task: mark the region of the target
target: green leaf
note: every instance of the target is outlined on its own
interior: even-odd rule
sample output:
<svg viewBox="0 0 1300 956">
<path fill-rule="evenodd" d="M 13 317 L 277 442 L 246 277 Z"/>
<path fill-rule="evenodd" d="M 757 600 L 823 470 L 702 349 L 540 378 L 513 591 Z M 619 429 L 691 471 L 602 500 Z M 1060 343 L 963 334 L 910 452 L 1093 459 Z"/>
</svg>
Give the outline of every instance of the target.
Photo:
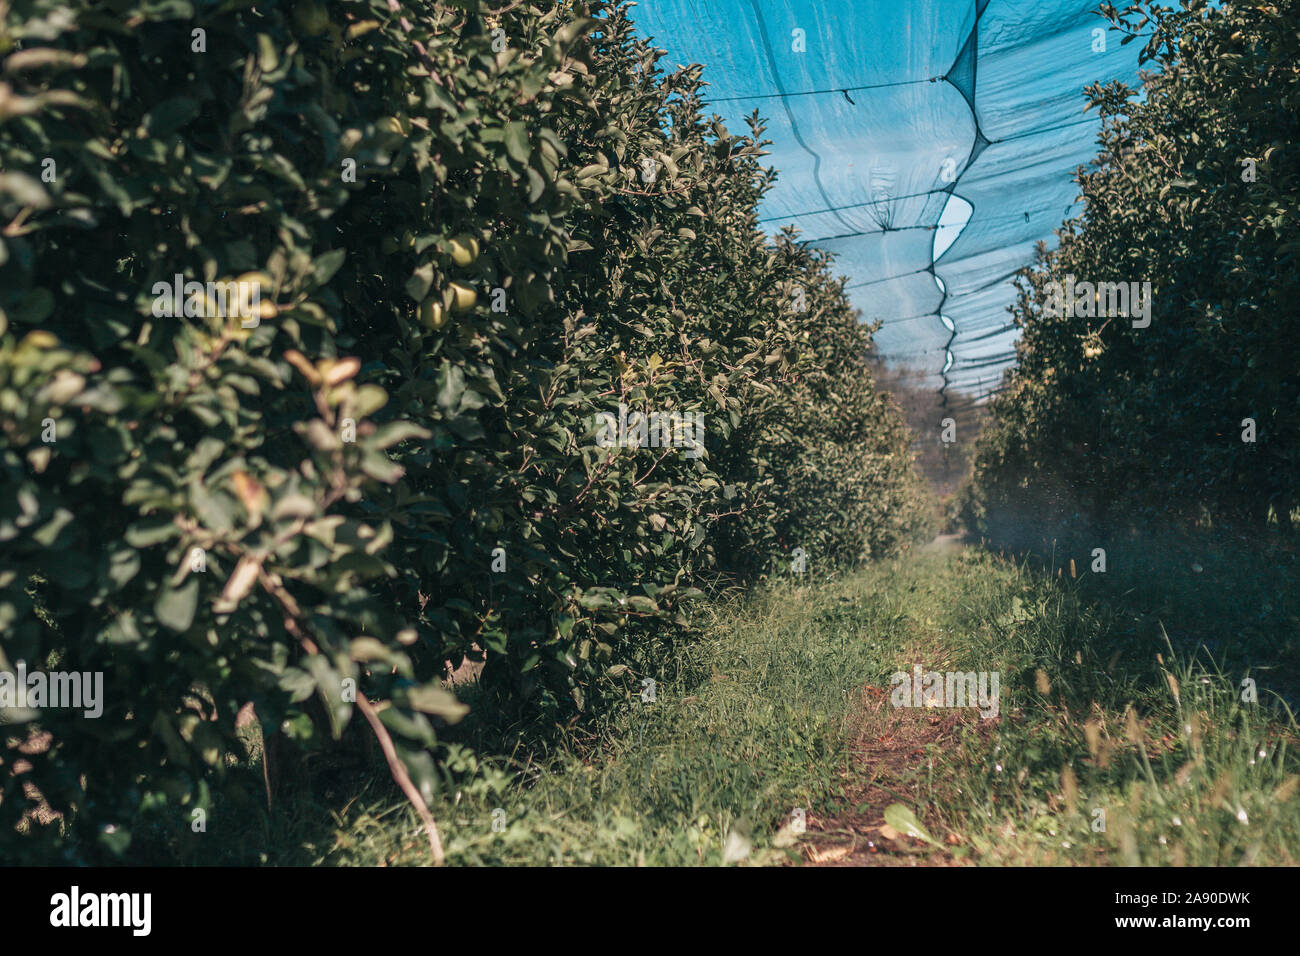
<svg viewBox="0 0 1300 956">
<path fill-rule="evenodd" d="M 513 121 L 506 124 L 504 132 L 504 141 L 508 155 L 517 162 L 521 164 L 526 164 L 530 156 L 530 146 L 527 126 L 523 122 Z"/>
<path fill-rule="evenodd" d="M 398 421 L 385 424 L 379 427 L 372 441 L 375 448 L 386 449 L 403 441 L 414 438 L 427 439 L 432 437 L 432 433 L 426 429 L 408 421 Z"/>
<path fill-rule="evenodd" d="M 385 406 L 388 400 L 388 396 L 385 390 L 377 385 L 365 384 L 357 389 L 355 410 L 358 418 L 366 418 Z"/>
<path fill-rule="evenodd" d="M 150 137 L 155 138 L 170 136 L 199 115 L 199 103 L 190 96 L 178 96 L 161 102 L 145 115 L 143 123 L 145 130 Z"/>
<path fill-rule="evenodd" d="M 178 632 L 187 630 L 193 622 L 197 608 L 199 593 L 199 579 L 192 573 L 179 588 L 164 587 L 160 590 L 154 605 L 155 615 L 160 623 L 172 630 Z"/>
<path fill-rule="evenodd" d="M 432 263 L 425 263 L 414 270 L 404 287 L 408 295 L 417 302 L 423 302 L 432 287 L 434 276 L 434 267 Z"/>
<path fill-rule="evenodd" d="M 108 576 L 118 590 L 123 587 L 139 572 L 141 565 L 141 559 L 138 551 L 132 548 L 118 548 L 113 550 L 109 556 Z"/>
<path fill-rule="evenodd" d="M 72 521 L 74 516 L 71 511 L 60 506 L 54 512 L 49 521 L 32 535 L 33 539 L 39 544 L 46 548 L 53 548 L 63 529 Z M 65 540 L 61 545 L 67 545 Z"/>
<path fill-rule="evenodd" d="M 327 284 L 337 272 L 346 259 L 347 253 L 346 249 L 335 249 L 321 255 L 313 261 L 313 266 L 316 282 L 321 285 Z"/>
<path fill-rule="evenodd" d="M 49 290 L 42 287 L 38 287 L 31 290 L 10 313 L 14 321 L 20 324 L 38 324 L 44 322 L 53 312 L 55 305 L 55 298 Z"/>
<path fill-rule="evenodd" d="M 893 803 L 885 810 L 884 817 L 886 823 L 901 833 L 917 838 L 936 846 L 941 845 L 929 835 L 921 825 L 911 810 L 901 803 Z"/>
<path fill-rule="evenodd" d="M 464 374 L 460 366 L 445 361 L 439 373 L 439 387 L 437 397 L 438 406 L 446 413 L 450 414 L 455 412 L 459 405 L 461 397 L 466 387 Z"/>
<path fill-rule="evenodd" d="M 26 174 L 18 172 L 0 172 L 0 196 L 8 194 L 21 206 L 29 206 L 35 209 L 45 209 L 51 205 L 51 200 L 47 192 L 38 180 Z"/>
<path fill-rule="evenodd" d="M 460 702 L 449 692 L 435 684 L 431 684 L 412 688 L 407 692 L 407 703 L 412 709 L 442 717 L 450 722 L 456 722 L 469 712 L 469 708 Z"/>
</svg>

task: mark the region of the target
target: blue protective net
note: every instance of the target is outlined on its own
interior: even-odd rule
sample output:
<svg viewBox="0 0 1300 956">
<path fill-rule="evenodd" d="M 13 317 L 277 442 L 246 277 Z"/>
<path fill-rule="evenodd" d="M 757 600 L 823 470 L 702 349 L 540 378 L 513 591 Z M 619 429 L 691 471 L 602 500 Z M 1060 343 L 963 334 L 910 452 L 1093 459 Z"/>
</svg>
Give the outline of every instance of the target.
<svg viewBox="0 0 1300 956">
<path fill-rule="evenodd" d="M 707 104 L 733 129 L 743 129 L 743 119 L 757 108 L 769 124 L 770 162 L 781 174 L 761 213 L 772 231 L 795 224 L 805 239 L 834 252 L 855 304 L 866 319 L 884 322 L 875 339 L 882 359 L 917 371 L 925 388 L 989 395 L 1014 357 L 1015 335 L 1007 308 L 1015 297 L 1012 275 L 1033 260 L 1033 247 L 1079 210 L 1072 170 L 1095 157 L 1099 117 L 1085 111 L 1084 86 L 1115 79 L 1136 83 L 1138 43 L 1124 46 L 1096 13 L 1096 0 L 643 0 L 632 13 L 642 31 L 668 53 L 666 65 L 703 63 Z"/>
</svg>

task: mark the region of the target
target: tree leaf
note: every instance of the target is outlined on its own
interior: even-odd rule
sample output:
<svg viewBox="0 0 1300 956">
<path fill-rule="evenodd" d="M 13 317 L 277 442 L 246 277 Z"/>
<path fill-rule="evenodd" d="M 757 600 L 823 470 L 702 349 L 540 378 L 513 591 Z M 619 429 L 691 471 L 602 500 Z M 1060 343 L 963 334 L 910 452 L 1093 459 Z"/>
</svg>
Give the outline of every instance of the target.
<svg viewBox="0 0 1300 956">
<path fill-rule="evenodd" d="M 530 146 L 527 126 L 523 122 L 513 121 L 506 124 L 504 132 L 504 142 L 508 155 L 517 162 L 521 164 L 526 164 L 530 157 Z"/>
<path fill-rule="evenodd" d="M 187 630 L 193 622 L 198 604 L 199 590 L 199 579 L 192 573 L 178 588 L 164 587 L 159 592 L 154 605 L 155 615 L 160 623 L 172 630 L 178 632 Z"/>
<path fill-rule="evenodd" d="M 911 810 L 901 803 L 893 803 L 885 811 L 884 816 L 885 822 L 902 834 L 914 837 L 936 846 L 940 846 L 921 825 Z"/>
</svg>

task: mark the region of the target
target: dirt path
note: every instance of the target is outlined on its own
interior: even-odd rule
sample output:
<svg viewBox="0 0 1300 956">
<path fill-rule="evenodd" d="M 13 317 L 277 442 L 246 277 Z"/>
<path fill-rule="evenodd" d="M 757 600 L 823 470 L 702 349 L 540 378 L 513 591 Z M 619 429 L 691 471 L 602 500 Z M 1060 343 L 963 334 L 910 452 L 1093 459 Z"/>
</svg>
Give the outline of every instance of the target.
<svg viewBox="0 0 1300 956">
<path fill-rule="evenodd" d="M 961 734 L 989 729 L 968 714 L 919 710 L 897 710 L 889 705 L 889 687 L 863 686 L 854 746 L 863 780 L 851 793 L 854 810 L 831 818 L 810 817 L 803 852 L 807 866 L 941 866 L 962 865 L 951 853 L 939 852 L 899 833 L 885 821 L 886 808 L 905 799 L 906 779 L 931 748 L 953 744 Z M 959 554 L 968 546 L 963 534 L 941 534 L 919 549 L 923 555 L 949 557 Z"/>
<path fill-rule="evenodd" d="M 964 535 L 960 533 L 937 535 L 932 541 L 921 548 L 921 553 L 930 554 L 954 554 L 964 550 L 967 545 Z"/>
</svg>

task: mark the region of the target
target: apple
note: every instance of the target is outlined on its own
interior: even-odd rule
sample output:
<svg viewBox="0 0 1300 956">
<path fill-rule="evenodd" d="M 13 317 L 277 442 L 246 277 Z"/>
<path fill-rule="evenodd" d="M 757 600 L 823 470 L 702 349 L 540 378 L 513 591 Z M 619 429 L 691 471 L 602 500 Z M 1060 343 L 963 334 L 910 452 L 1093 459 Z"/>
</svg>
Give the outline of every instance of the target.
<svg viewBox="0 0 1300 956">
<path fill-rule="evenodd" d="M 462 283 L 452 282 L 450 286 L 453 292 L 452 308 L 456 311 L 467 311 L 475 306 L 477 299 L 477 293 L 473 288 Z"/>
<path fill-rule="evenodd" d="M 446 324 L 447 316 L 440 301 L 435 297 L 431 297 L 422 302 L 419 308 L 419 320 L 427 329 L 438 330 Z"/>
<path fill-rule="evenodd" d="M 456 265 L 466 267 L 472 264 L 478 257 L 480 250 L 478 239 L 468 235 L 462 235 L 454 238 L 449 241 L 452 258 Z"/>
</svg>

